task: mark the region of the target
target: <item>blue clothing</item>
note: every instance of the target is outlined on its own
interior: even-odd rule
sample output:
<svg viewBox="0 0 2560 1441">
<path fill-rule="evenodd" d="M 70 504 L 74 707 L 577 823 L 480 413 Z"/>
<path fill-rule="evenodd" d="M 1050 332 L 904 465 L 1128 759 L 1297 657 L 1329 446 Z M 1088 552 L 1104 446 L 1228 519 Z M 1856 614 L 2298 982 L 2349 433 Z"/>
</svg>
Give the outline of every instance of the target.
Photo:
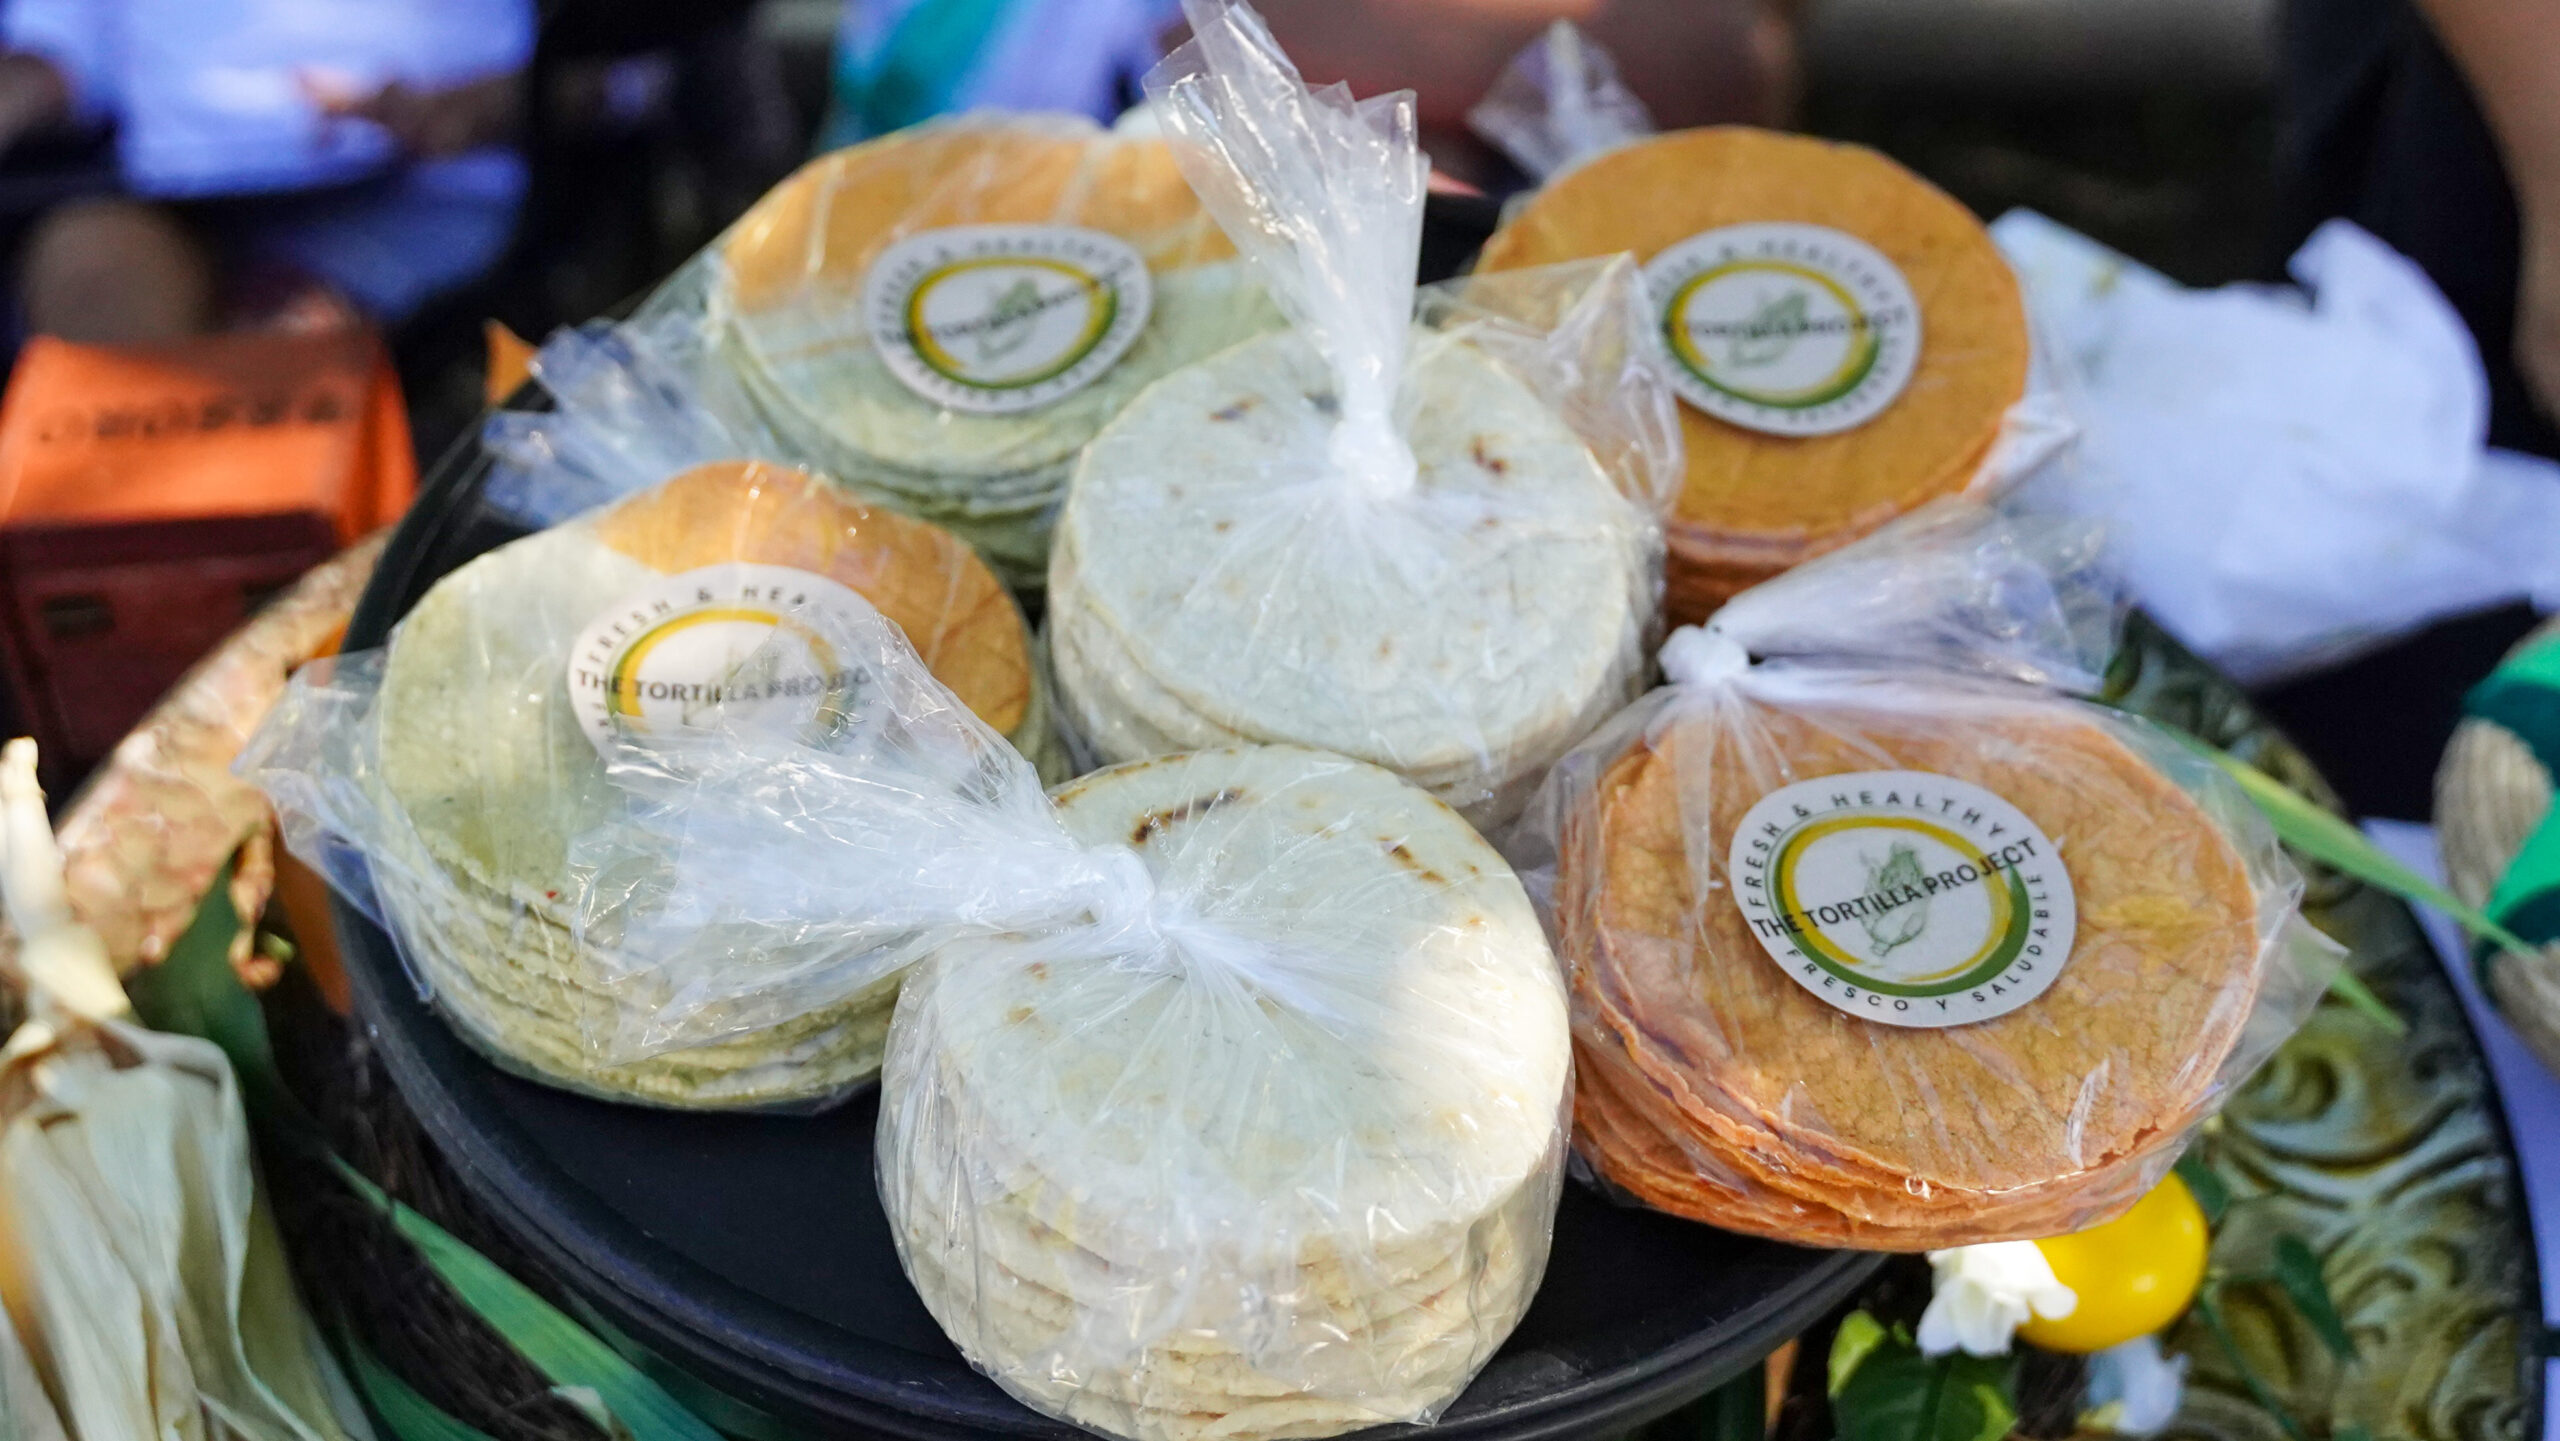
<svg viewBox="0 0 2560 1441">
<path fill-rule="evenodd" d="M 834 99 L 819 145 L 829 150 L 949 113 L 981 108 L 1081 113 L 1108 124 L 1136 94 L 1138 78 L 1160 57 L 1159 37 L 1179 15 L 1178 0 L 855 0 L 846 9 L 835 58 Z"/>
<path fill-rule="evenodd" d="M 391 81 L 430 91 L 521 70 L 531 57 L 535 27 L 534 0 L 5 0 L 0 5 L 0 45 L 44 57 L 64 76 L 81 118 L 114 122 L 120 172 L 129 191 L 144 198 L 185 202 L 262 195 L 271 200 L 224 216 L 222 240 L 246 257 L 286 262 L 323 278 L 380 320 L 400 320 L 429 297 L 488 270 L 505 252 L 527 183 L 522 157 L 501 146 L 436 161 L 406 163 L 388 133 L 370 121 L 325 116 L 314 94 L 366 95 Z"/>
</svg>

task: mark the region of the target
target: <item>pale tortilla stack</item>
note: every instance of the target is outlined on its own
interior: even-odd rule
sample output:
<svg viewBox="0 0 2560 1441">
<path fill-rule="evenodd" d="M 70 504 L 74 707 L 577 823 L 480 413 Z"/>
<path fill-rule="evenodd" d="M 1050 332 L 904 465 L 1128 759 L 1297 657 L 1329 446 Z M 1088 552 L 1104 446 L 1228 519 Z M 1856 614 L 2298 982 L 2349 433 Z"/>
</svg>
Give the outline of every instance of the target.
<svg viewBox="0 0 2560 1441">
<path fill-rule="evenodd" d="M 573 644 L 597 617 L 667 577 L 738 561 L 822 577 L 851 589 L 900 627 L 926 664 L 984 722 L 1055 765 L 1031 641 L 1018 607 L 966 544 L 928 524 L 855 502 L 830 484 L 788 468 L 737 462 L 702 466 L 597 514 L 493 550 L 438 582 L 393 634 L 379 698 L 379 748 L 393 831 L 373 866 L 376 887 L 404 952 L 445 1014 L 477 1045 L 508 1066 L 551 1084 L 611 1098 L 690 1108 L 800 1105 L 833 1097 L 877 1071 L 896 986 L 891 978 L 778 1025 L 738 1014 L 732 1039 L 617 1063 L 599 1057 L 634 1018 L 610 936 L 581 933 L 572 852 L 579 839 L 629 824 L 629 804 L 574 711 L 567 674 Z"/>
<path fill-rule="evenodd" d="M 1049 633 L 1066 727 L 1088 762 L 1114 763 L 1206 746 L 1287 742 L 1329 749 L 1398 771 L 1488 830 L 1516 815 L 1548 765 L 1627 699 L 1640 682 L 1651 612 L 1656 519 L 1620 492 L 1580 437 L 1508 369 L 1457 334 L 1416 331 L 1409 366 L 1409 441 L 1420 470 L 1414 493 L 1372 503 L 1350 494 L 1329 470 L 1333 382 L 1312 348 L 1294 333 L 1265 337 L 1168 378 L 1142 396 L 1088 449 L 1059 525 L 1049 601 Z"/>
<path fill-rule="evenodd" d="M 1524 1312 L 1540 1276 L 1560 1183 L 1570 1046 L 1561 987 L 1527 896 L 1502 860 L 1447 808 L 1384 770 L 1292 746 L 1202 752 L 1118 767 L 1075 782 L 1056 797 L 1067 829 L 1087 845 L 1132 847 L 1161 898 L 1150 922 L 1075 939 L 976 941 L 920 966 L 900 1009 L 883 1087 L 881 1187 L 903 1263 L 930 1310 L 972 1362 L 1033 1407 L 1133 1441 L 1315 1436 L 1435 1414 L 1490 1357 Z"/>
<path fill-rule="evenodd" d="M 822 470 L 907 512 L 932 520 L 975 544 L 1010 583 L 1035 588 L 1045 580 L 1049 529 L 1078 451 L 1138 392 L 1155 379 L 1281 323 L 1217 228 L 1201 210 L 1160 138 L 1103 132 L 1072 116 L 968 116 L 891 135 L 813 160 L 756 205 L 721 241 L 714 302 L 731 360 L 779 433 Z M 927 399 L 886 364 L 862 309 L 873 264 L 892 246 L 942 229 L 1032 225 L 1094 230 L 1134 247 L 1149 270 L 1153 299 L 1144 328 L 1117 361 L 1074 392 L 1026 410 L 977 413 Z"/>
<path fill-rule="evenodd" d="M 1676 712 L 1599 769 L 1595 791 L 1568 816 L 1560 845 L 1556 925 L 1573 999 L 1578 1071 L 1576 1147 L 1606 1182 L 1654 1207 L 1731 1229 L 1804 1245 L 1911 1251 L 2065 1233 L 2108 1218 L 2134 1202 L 2232 1083 L 2228 1068 L 2275 963 L 2262 938 L 2260 897 L 2238 849 L 2206 808 L 2134 750 L 2112 722 L 2068 703 L 1956 700 L 1934 708 L 1776 707 L 1743 698 L 1710 714 Z M 1947 777 L 1998 795 L 2049 837 L 2077 909 L 2069 952 L 2041 994 L 1991 1018 L 1937 1028 L 1884 1024 L 1818 994 L 1806 959 L 1772 955 L 1740 899 L 1761 883 L 1727 861 L 1743 818 L 1773 785 L 1849 776 L 1842 789 L 1883 787 L 1915 776 L 1927 787 Z M 1956 891 L 1900 910 L 1914 935 Z M 1874 868 L 1887 845 L 1861 841 Z"/>
<path fill-rule="evenodd" d="M 1696 623 L 1744 588 L 1856 539 L 1938 497 L 1963 491 L 1981 477 L 2007 413 L 2027 392 L 2030 337 L 2019 285 L 1985 229 L 1961 204 L 1895 162 L 1862 147 L 1736 126 L 1667 133 L 1607 152 L 1570 171 L 1530 198 L 1487 244 L 1476 268 L 1488 273 L 1631 251 L 1641 263 L 1703 235 L 1762 233 L 1738 252 L 1768 251 L 1766 277 L 1740 275 L 1736 286 L 1766 285 L 1772 307 L 1800 297 L 1781 294 L 1786 276 L 1811 278 L 1814 297 L 1840 291 L 1825 265 L 1843 265 L 1855 279 L 1863 246 L 1899 276 L 1916 308 L 1917 352 L 1898 391 L 1879 392 L 1874 413 L 1845 427 L 1787 433 L 1789 400 L 1758 408 L 1752 424 L 1708 413 L 1686 388 L 1680 412 L 1688 475 L 1669 522 L 1665 610 L 1672 623 Z M 1787 311 L 1767 311 L 1762 354 L 1788 342 Z M 1695 384 L 1737 383 L 1702 360 Z M 1810 409 L 1843 402 L 1824 389 L 1800 397 Z M 1821 231 L 1852 242 L 1831 256 Z M 1678 381 L 1682 362 L 1665 355 Z M 1814 416 L 1814 428 L 1841 424 Z"/>
</svg>

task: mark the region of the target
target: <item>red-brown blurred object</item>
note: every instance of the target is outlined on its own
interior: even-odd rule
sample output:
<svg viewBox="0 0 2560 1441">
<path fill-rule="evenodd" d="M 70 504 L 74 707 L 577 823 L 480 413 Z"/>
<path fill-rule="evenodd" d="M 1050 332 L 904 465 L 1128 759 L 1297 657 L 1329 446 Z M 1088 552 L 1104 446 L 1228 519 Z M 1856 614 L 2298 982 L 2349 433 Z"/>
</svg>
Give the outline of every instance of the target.
<svg viewBox="0 0 2560 1441">
<path fill-rule="evenodd" d="M 0 405 L 0 652 L 12 690 L 57 779 L 100 761 L 185 671 L 269 597 L 404 509 L 414 489 L 415 469 L 398 384 L 377 339 L 361 329 L 302 334 L 235 334 L 152 347 L 92 348 L 40 337 L 27 344 Z"/>
</svg>

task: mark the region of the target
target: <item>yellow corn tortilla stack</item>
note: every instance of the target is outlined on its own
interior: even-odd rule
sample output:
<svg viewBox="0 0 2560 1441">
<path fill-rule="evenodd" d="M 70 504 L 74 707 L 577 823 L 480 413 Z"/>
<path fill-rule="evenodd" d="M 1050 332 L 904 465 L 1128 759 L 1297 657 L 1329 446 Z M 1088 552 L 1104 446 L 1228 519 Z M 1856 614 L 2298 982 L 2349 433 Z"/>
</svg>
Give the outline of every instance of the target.
<svg viewBox="0 0 2560 1441">
<path fill-rule="evenodd" d="M 1888 520 L 1970 485 L 2028 380 L 2029 334 L 2018 284 L 1985 229 L 1961 204 L 1886 157 L 1865 148 L 1737 126 L 1675 132 L 1611 151 L 1567 173 L 1536 195 L 1487 243 L 1477 269 L 1495 272 L 1628 251 L 1645 263 L 1695 237 L 1742 226 L 1821 227 L 1873 248 L 1899 273 L 1918 309 L 1918 356 L 1899 392 L 1863 421 L 1829 433 L 1773 434 L 1712 415 L 1691 402 L 1680 406 L 1688 475 L 1669 532 L 1668 609 L 1673 622 L 1695 622 L 1742 588 L 1872 531 Z"/>
</svg>

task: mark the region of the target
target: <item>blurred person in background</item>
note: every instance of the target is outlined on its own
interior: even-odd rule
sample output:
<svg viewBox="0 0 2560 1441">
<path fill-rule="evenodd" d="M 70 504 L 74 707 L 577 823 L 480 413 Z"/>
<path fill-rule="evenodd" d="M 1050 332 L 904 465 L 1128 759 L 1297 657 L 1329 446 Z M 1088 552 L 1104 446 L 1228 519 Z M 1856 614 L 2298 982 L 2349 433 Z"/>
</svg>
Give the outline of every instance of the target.
<svg viewBox="0 0 2560 1441">
<path fill-rule="evenodd" d="M 325 323 L 351 308 L 388 325 L 486 272 L 505 255 L 524 195 L 525 164 L 512 145 L 536 23 L 534 0 L 0 0 L 0 157 L 29 136 L 72 128 L 113 127 L 122 195 L 66 202 L 37 220 L 19 258 L 18 298 L 24 330 L 104 343 L 166 339 L 240 323 Z"/>
<path fill-rule="evenodd" d="M 2491 444 L 2560 457 L 2560 207 L 2560 0 L 2292 0 L 2286 32 L 2285 128 L 2280 158 L 2288 249 L 2326 217 L 2352 219 L 2420 264 L 2457 309 L 2477 339 L 2491 382 Z"/>
<path fill-rule="evenodd" d="M 1729 121 L 1782 125 L 1795 100 L 1794 0 L 1255 0 L 1277 38 L 1312 82 L 1347 81 L 1358 95 L 1414 88 L 1426 144 L 1438 168 L 1477 185 L 1498 178 L 1501 166 L 1466 129 L 1465 116 L 1512 57 L 1556 18 L 1572 19 L 1617 59 L 1623 77 L 1665 128 Z M 1139 98 L 1142 75 L 1183 35 L 1178 0 L 851 0 L 839 34 L 830 111 L 819 138 L 821 149 L 846 145 L 938 115 L 980 107 L 1074 111 L 1107 122 Z"/>
</svg>

